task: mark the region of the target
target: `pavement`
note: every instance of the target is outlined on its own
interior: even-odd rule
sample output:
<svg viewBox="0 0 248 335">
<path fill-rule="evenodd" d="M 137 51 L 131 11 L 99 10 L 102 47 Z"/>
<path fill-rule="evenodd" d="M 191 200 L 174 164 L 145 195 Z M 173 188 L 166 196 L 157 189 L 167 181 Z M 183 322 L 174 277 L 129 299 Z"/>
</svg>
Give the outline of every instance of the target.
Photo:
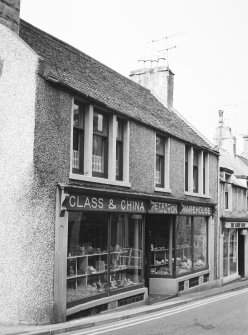
<svg viewBox="0 0 248 335">
<path fill-rule="evenodd" d="M 114 310 L 110 312 L 107 312 L 96 315 L 73 320 L 58 324 L 49 325 L 33 326 L 22 325 L 12 326 L 0 325 L 0 335 L 50 335 L 63 334 L 69 332 L 115 322 L 118 321 L 128 319 L 158 311 L 164 310 L 186 304 L 206 298 L 226 293 L 243 289 L 248 287 L 248 278 L 243 278 L 221 286 L 206 290 L 186 294 L 186 292 L 175 297 L 151 296 L 149 298 L 148 304 L 136 307 L 130 307 L 124 310 Z"/>
</svg>

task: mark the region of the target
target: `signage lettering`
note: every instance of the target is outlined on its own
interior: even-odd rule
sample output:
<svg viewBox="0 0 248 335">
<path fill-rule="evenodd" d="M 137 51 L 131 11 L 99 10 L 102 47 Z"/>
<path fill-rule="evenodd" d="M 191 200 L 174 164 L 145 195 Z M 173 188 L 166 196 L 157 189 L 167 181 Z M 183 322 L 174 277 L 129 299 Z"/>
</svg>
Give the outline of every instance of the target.
<svg viewBox="0 0 248 335">
<path fill-rule="evenodd" d="M 183 205 L 182 209 L 180 213 L 180 214 L 185 215 L 195 215 L 206 216 L 210 216 L 211 214 L 211 207 L 205 206 L 187 205 Z"/>
<path fill-rule="evenodd" d="M 135 212 L 142 213 L 146 212 L 146 207 L 143 201 L 137 200 L 124 199 L 104 197 L 97 197 L 89 195 L 70 195 L 67 207 L 68 210 L 102 210 L 107 211 L 130 212 Z"/>
<path fill-rule="evenodd" d="M 225 228 L 229 229 L 232 228 L 240 228 L 245 229 L 243 228 L 248 228 L 248 222 L 226 222 L 225 224 Z"/>
<path fill-rule="evenodd" d="M 151 205 L 151 207 L 150 212 L 155 213 L 162 213 L 173 214 L 177 214 L 178 212 L 177 206 L 176 204 L 172 204 L 164 202 L 153 202 L 152 200 Z"/>
</svg>

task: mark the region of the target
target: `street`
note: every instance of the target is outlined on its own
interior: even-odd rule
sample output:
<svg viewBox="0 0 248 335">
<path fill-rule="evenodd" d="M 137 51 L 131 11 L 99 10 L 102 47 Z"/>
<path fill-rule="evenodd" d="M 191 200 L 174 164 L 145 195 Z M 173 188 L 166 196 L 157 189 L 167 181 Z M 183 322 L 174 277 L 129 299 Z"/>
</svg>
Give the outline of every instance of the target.
<svg viewBox="0 0 248 335">
<path fill-rule="evenodd" d="M 164 335 L 169 334 L 181 335 L 185 334 L 196 335 L 207 334 L 243 335 L 248 333 L 248 289 L 241 290 L 220 295 L 205 299 L 158 312 L 144 315 L 126 320 L 83 330 L 67 333 L 73 335 L 86 335 L 109 334 L 127 335 L 134 334 Z"/>
</svg>

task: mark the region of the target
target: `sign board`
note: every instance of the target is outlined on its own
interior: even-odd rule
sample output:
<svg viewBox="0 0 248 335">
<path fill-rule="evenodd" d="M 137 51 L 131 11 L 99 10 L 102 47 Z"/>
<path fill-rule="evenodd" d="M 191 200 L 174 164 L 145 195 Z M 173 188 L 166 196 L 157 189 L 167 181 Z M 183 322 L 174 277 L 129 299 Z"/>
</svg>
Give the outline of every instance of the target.
<svg viewBox="0 0 248 335">
<path fill-rule="evenodd" d="M 163 202 L 151 201 L 151 207 L 149 211 L 151 213 L 157 213 L 174 214 L 178 214 L 178 208 L 177 204 L 173 204 L 165 202 Z"/>
<path fill-rule="evenodd" d="M 248 222 L 226 222 L 225 224 L 225 228 L 229 229 L 234 228 L 242 228 L 240 229 L 248 228 Z"/>
<path fill-rule="evenodd" d="M 205 206 L 191 205 L 187 205 L 183 204 L 180 213 L 182 215 L 200 216 L 209 216 L 212 214 L 210 206 Z"/>
<path fill-rule="evenodd" d="M 127 198 L 119 198 L 103 197 L 88 195 L 74 194 L 70 194 L 68 200 L 66 207 L 70 211 L 77 211 L 81 210 L 86 211 L 101 211 L 122 212 L 126 212 L 145 213 L 147 210 L 145 201 L 131 199 Z"/>
</svg>

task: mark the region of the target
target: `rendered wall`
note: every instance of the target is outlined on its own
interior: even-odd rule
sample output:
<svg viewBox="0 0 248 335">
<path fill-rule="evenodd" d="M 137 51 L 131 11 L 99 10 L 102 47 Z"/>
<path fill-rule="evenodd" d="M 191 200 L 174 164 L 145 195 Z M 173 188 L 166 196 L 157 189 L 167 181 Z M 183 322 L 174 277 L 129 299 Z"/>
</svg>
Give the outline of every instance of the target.
<svg viewBox="0 0 248 335">
<path fill-rule="evenodd" d="M 41 324 L 53 322 L 54 312 L 54 280 L 55 226 L 55 204 L 56 186 L 58 182 L 67 182 L 69 175 L 69 149 L 70 143 L 66 135 L 70 136 L 70 122 L 71 100 L 67 95 L 53 88 L 37 75 L 38 63 L 37 55 L 20 40 L 18 36 L 4 26 L 0 25 L 0 90 L 1 94 L 0 105 L 0 151 L 1 155 L 0 172 L 1 189 L 0 208 L 0 323 L 13 324 Z M 65 118 L 63 112 L 66 108 L 67 113 Z"/>
</svg>

